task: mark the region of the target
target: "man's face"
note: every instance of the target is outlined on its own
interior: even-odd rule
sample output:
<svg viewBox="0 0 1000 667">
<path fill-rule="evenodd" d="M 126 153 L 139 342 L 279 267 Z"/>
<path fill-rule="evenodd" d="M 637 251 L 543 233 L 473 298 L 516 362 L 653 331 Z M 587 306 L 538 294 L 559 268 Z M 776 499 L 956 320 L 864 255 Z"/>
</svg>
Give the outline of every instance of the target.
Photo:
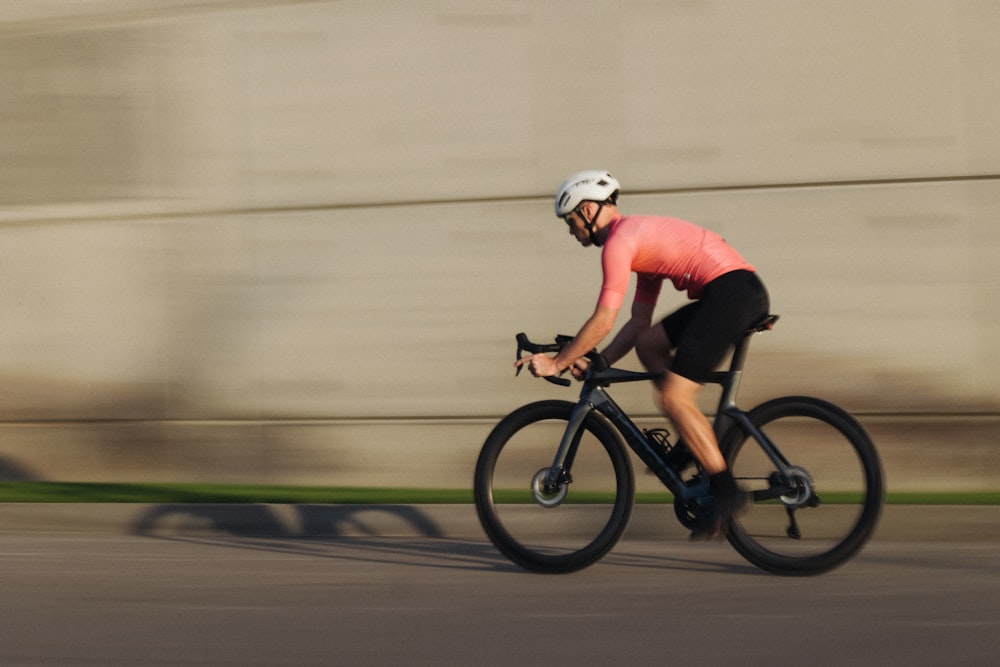
<svg viewBox="0 0 1000 667">
<path fill-rule="evenodd" d="M 575 237 L 582 246 L 587 247 L 593 243 L 589 233 L 586 228 L 579 208 L 578 208 L 563 218 L 569 228 L 569 233 Z"/>
</svg>

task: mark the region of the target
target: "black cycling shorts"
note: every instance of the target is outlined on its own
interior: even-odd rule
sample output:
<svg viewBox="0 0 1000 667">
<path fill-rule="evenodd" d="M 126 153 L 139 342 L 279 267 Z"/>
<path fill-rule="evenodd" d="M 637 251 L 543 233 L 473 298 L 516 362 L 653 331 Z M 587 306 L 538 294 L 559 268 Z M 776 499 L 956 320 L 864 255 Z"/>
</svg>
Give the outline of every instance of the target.
<svg viewBox="0 0 1000 667">
<path fill-rule="evenodd" d="M 670 345 L 676 349 L 670 370 L 686 378 L 697 381 L 711 371 L 715 370 L 746 331 L 769 315 L 769 300 L 766 288 L 755 273 L 747 270 L 739 270 L 722 275 L 706 285 L 700 299 L 684 306 L 661 320 Z"/>
</svg>

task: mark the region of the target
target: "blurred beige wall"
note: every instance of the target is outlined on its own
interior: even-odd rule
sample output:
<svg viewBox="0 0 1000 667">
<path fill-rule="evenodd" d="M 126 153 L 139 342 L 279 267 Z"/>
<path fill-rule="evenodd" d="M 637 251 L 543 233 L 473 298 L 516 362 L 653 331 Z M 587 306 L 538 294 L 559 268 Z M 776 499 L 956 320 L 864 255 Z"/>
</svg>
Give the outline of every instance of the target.
<svg viewBox="0 0 1000 667">
<path fill-rule="evenodd" d="M 623 181 L 622 210 L 677 215 L 720 231 L 760 269 L 783 321 L 755 342 L 742 403 L 791 392 L 820 394 L 862 414 L 880 440 L 895 485 L 940 485 L 937 445 L 963 464 L 946 484 L 1000 485 L 998 355 L 1000 277 L 994 268 L 1000 246 L 1000 79 L 1000 5 L 989 1 L 585 2 L 240 2 L 27 0 L 0 4 L 0 306 L 0 477 L 467 486 L 477 448 L 495 418 L 529 399 L 571 393 L 512 374 L 513 334 L 573 333 L 591 311 L 599 283 L 598 254 L 580 249 L 551 214 L 550 195 L 566 174 L 579 168 L 608 167 Z M 620 391 L 627 408 L 653 416 L 647 388 Z M 683 303 L 681 294 L 663 293 L 663 313 Z"/>
</svg>

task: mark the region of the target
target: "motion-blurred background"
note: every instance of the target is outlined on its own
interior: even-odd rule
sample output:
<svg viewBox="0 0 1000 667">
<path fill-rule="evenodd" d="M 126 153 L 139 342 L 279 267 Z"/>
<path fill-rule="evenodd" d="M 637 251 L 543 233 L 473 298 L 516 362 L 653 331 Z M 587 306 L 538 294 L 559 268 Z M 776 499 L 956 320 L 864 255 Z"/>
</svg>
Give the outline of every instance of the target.
<svg viewBox="0 0 1000 667">
<path fill-rule="evenodd" d="M 575 394 L 513 373 L 515 332 L 539 338 L 575 331 L 593 309 L 600 279 L 598 251 L 581 249 L 552 214 L 550 195 L 572 170 L 607 167 L 623 182 L 622 210 L 684 217 L 720 232 L 760 270 L 782 319 L 775 331 L 755 339 L 741 404 L 791 392 L 823 395 L 858 413 L 883 451 L 891 488 L 1000 488 L 1000 273 L 1000 77 L 1000 5 L 991 0 L 583 1 L 8 0 L 0 12 L 0 478 L 68 481 L 194 481 L 373 486 L 468 487 L 477 449 L 496 418 L 529 399 Z M 656 422 L 648 387 L 619 391 L 624 406 Z M 668 288 L 660 303 L 663 314 L 685 301 Z"/>
</svg>

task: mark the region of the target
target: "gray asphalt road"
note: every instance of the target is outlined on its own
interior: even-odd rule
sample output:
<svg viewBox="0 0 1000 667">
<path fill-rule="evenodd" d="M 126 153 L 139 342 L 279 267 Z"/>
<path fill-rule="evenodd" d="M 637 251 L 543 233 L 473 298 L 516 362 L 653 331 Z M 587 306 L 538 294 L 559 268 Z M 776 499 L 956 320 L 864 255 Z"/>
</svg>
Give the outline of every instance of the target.
<svg viewBox="0 0 1000 667">
<path fill-rule="evenodd" d="M 1000 644 L 1000 553 L 995 542 L 875 540 L 853 563 L 819 578 L 791 579 L 764 574 L 745 563 L 725 543 L 693 545 L 678 539 L 626 539 L 597 566 L 570 576 L 529 575 L 512 567 L 483 539 L 427 537 L 254 537 L 212 533 L 168 536 L 18 533 L 0 536 L 0 578 L 5 602 L 0 630 L 0 665 L 550 665 L 668 664 L 677 665 L 994 665 Z"/>
</svg>

